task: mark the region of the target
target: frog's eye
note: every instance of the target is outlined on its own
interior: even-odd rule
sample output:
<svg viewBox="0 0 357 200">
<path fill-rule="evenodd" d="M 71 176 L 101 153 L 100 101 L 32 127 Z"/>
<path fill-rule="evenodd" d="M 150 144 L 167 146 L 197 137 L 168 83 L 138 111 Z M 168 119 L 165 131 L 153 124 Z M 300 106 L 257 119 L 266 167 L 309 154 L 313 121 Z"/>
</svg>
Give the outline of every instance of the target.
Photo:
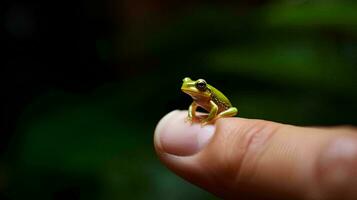
<svg viewBox="0 0 357 200">
<path fill-rule="evenodd" d="M 199 79 L 196 83 L 196 88 L 201 91 L 205 91 L 207 86 L 207 84 L 205 80 L 201 79 Z"/>
</svg>

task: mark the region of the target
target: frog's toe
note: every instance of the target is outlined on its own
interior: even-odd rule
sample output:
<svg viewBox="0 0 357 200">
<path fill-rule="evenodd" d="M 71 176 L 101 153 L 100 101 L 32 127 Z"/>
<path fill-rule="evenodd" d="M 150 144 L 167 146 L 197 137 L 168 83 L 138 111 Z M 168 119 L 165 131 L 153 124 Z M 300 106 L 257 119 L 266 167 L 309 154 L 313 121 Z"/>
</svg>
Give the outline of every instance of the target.
<svg viewBox="0 0 357 200">
<path fill-rule="evenodd" d="M 201 127 L 203 127 L 209 124 L 209 122 L 203 122 L 202 124 L 201 122 Z"/>
<path fill-rule="evenodd" d="M 189 117 L 189 116 L 185 118 L 185 122 L 187 123 L 191 123 L 192 125 L 193 121 L 192 117 Z"/>
<path fill-rule="evenodd" d="M 200 121 L 201 127 L 202 127 L 209 124 L 211 122 L 207 120 L 202 120 Z"/>
</svg>

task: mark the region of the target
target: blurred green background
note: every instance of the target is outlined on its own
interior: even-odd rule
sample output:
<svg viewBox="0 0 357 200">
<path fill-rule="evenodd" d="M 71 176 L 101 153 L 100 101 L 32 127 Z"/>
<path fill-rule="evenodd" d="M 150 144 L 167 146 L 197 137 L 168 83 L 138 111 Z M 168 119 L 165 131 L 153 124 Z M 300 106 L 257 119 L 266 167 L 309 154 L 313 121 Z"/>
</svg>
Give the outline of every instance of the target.
<svg viewBox="0 0 357 200">
<path fill-rule="evenodd" d="M 44 1 L 6 1 L 1 10 L 1 22 L 5 31 L 3 37 L 5 51 L 1 63 L 2 84 L 1 119 L 0 199 L 182 199 L 215 199 L 215 197 L 175 176 L 160 163 L 155 154 L 152 142 L 154 129 L 159 119 L 172 109 L 186 109 L 192 100 L 180 91 L 182 78 L 188 76 L 194 79 L 203 78 L 226 94 L 240 111 L 239 117 L 264 119 L 299 125 L 322 125 L 357 124 L 356 86 L 357 60 L 357 2 L 344 0 L 275 0 L 233 1 L 190 1 L 132 0 L 116 1 L 111 0 L 69 1 L 52 2 Z"/>
</svg>

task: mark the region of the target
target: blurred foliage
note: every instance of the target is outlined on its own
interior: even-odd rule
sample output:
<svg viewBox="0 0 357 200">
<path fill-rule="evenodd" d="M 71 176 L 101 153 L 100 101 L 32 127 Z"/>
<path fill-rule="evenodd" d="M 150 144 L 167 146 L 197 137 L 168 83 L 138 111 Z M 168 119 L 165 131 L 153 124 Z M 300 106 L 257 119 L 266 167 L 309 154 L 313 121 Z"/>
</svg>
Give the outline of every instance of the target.
<svg viewBox="0 0 357 200">
<path fill-rule="evenodd" d="M 83 55 L 85 59 L 94 56 L 100 60 L 90 69 L 94 76 L 104 70 L 102 66 L 112 66 L 106 78 L 97 82 L 86 80 L 90 87 L 84 92 L 73 91 L 70 84 L 65 87 L 50 86 L 29 99 L 16 124 L 16 130 L 2 163 L 4 174 L 1 186 L 4 199 L 22 199 L 28 197 L 39 199 L 213 199 L 214 197 L 175 176 L 159 163 L 152 146 L 152 136 L 157 120 L 172 109 L 186 109 L 191 99 L 179 91 L 182 77 L 203 78 L 224 92 L 240 110 L 240 117 L 259 118 L 301 125 L 314 125 L 357 124 L 356 112 L 357 36 L 357 4 L 352 1 L 291 0 L 287 1 L 266 1 L 262 3 L 252 3 L 240 1 L 236 3 L 181 3 L 179 7 L 174 3 L 145 3 L 143 8 L 135 6 L 133 2 L 127 1 L 117 8 L 122 18 L 115 18 L 104 36 L 93 36 L 95 55 Z M 92 1 L 86 5 L 89 18 L 100 17 L 106 10 L 96 5 L 100 2 Z M 71 73 L 71 68 L 63 73 Z M 8 31 L 22 30 L 15 28 Z"/>
</svg>

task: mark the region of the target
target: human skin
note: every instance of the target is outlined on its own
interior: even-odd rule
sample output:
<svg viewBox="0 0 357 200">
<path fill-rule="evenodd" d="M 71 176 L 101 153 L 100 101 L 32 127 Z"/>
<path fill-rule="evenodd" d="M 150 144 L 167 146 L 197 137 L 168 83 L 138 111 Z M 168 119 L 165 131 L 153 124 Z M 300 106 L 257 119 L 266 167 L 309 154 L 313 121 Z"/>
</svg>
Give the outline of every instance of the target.
<svg viewBox="0 0 357 200">
<path fill-rule="evenodd" d="M 304 199 L 308 200 L 337 199 L 357 199 L 357 128 L 348 126 L 330 127 L 301 127 L 261 120 L 238 118 L 220 118 L 212 125 L 202 126 L 198 124 L 192 124 L 184 122 L 188 111 L 173 111 L 164 117 L 158 124 L 155 131 L 154 144 L 157 154 L 162 163 L 179 176 L 223 199 Z"/>
</svg>

